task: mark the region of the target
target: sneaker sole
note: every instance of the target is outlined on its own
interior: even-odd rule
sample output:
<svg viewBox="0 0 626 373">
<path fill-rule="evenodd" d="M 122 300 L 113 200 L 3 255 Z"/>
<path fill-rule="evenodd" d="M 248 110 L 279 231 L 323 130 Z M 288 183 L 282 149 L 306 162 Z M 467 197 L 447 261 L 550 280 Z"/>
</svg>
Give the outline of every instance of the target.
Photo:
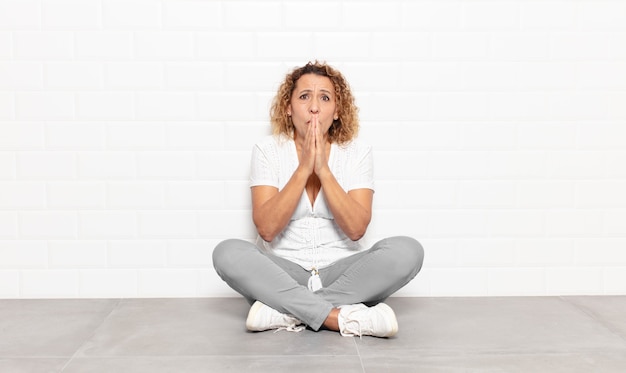
<svg viewBox="0 0 626 373">
<path fill-rule="evenodd" d="M 379 303 L 375 307 L 385 314 L 387 320 L 391 320 L 391 324 L 388 324 L 390 330 L 391 331 L 383 335 L 380 335 L 380 337 L 390 337 L 395 335 L 398 331 L 398 325 L 395 313 L 391 307 L 384 303 Z"/>
<path fill-rule="evenodd" d="M 252 306 L 249 311 L 248 316 L 246 322 L 246 326 L 247 330 L 252 331 L 264 331 L 254 327 L 254 320 L 258 311 L 265 306 L 264 304 L 258 301 L 256 301 Z"/>
</svg>

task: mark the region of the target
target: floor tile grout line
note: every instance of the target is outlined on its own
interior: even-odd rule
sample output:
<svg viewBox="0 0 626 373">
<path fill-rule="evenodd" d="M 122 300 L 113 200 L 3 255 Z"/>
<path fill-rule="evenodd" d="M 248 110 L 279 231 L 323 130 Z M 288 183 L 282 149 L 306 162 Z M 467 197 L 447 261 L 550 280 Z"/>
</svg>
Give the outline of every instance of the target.
<svg viewBox="0 0 626 373">
<path fill-rule="evenodd" d="M 115 304 L 102 320 L 99 325 L 97 325 L 87 337 L 79 344 L 74 352 L 63 366 L 60 371 L 60 373 L 65 371 L 65 370 L 69 365 L 75 358 L 83 346 L 91 339 L 95 336 L 99 329 L 101 329 L 105 323 L 111 316 L 114 311 L 121 305 L 122 299 L 118 298 Z"/>
<path fill-rule="evenodd" d="M 614 327 L 611 323 L 606 321 L 593 312 L 594 311 L 588 308 L 571 301 L 567 299 L 567 296 L 559 296 L 560 299 L 586 315 L 613 334 L 621 339 L 626 343 L 626 336 L 620 331 Z"/>
</svg>

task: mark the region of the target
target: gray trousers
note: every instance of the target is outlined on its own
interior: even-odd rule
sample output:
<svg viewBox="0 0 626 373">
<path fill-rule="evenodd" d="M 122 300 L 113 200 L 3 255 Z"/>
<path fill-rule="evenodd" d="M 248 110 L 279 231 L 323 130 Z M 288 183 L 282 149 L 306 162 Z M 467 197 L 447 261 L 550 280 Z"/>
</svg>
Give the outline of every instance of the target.
<svg viewBox="0 0 626 373">
<path fill-rule="evenodd" d="M 257 300 L 282 313 L 291 314 L 315 330 L 319 330 L 332 309 L 341 305 L 360 303 L 371 305 L 381 302 L 405 285 L 415 277 L 422 267 L 424 252 L 420 243 L 413 238 L 401 236 L 382 239 L 369 249 L 340 260 L 327 267 L 320 269 L 319 274 L 324 287 L 314 292 L 310 291 L 307 286 L 310 273 L 299 265 L 288 260 L 263 252 L 255 245 L 247 241 L 236 239 L 225 240 L 217 245 L 213 253 L 213 264 L 219 276 L 232 288 L 243 296 L 251 304 Z"/>
</svg>

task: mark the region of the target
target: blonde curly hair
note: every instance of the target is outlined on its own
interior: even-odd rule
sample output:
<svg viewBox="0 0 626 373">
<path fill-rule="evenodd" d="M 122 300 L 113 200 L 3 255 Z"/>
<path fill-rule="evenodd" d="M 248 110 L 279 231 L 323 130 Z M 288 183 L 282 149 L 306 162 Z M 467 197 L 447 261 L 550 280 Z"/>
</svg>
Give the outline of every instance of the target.
<svg viewBox="0 0 626 373">
<path fill-rule="evenodd" d="M 272 102 L 270 111 L 270 115 L 272 130 L 275 135 L 286 135 L 293 138 L 294 132 L 294 126 L 291 120 L 291 117 L 287 115 L 287 110 L 298 79 L 304 75 L 311 74 L 328 77 L 333 83 L 336 99 L 338 119 L 334 120 L 328 131 L 328 137 L 331 143 L 343 144 L 349 142 L 357 136 L 359 128 L 358 109 L 348 83 L 342 74 L 337 70 L 325 63 L 316 61 L 314 62 L 309 62 L 304 66 L 296 68 L 286 75 L 285 79 L 279 88 L 277 93 Z"/>
</svg>

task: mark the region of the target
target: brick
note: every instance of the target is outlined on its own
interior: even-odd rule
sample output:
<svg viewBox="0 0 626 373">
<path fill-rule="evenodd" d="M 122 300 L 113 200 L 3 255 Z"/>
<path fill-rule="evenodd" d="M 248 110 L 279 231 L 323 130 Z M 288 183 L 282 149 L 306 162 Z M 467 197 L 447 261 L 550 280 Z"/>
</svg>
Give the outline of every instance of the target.
<svg viewBox="0 0 626 373">
<path fill-rule="evenodd" d="M 72 59 L 74 52 L 74 48 L 73 33 L 66 31 L 19 31 L 14 33 L 14 49 L 15 56 L 21 59 L 36 59 L 40 60 L 55 59 Z"/>
<path fill-rule="evenodd" d="M 12 33 L 8 31 L 0 31 L 0 59 L 10 58 L 12 56 L 13 46 Z"/>
<path fill-rule="evenodd" d="M 360 116 L 368 120 L 379 121 L 412 121 L 429 119 L 433 115 L 434 107 L 434 100 L 428 95 L 424 93 L 415 93 L 411 92 L 401 93 L 394 92 L 390 93 L 374 93 L 360 98 Z"/>
<path fill-rule="evenodd" d="M 153 93 L 139 93 L 136 97 L 136 115 L 138 119 L 146 120 L 147 119 L 157 119 L 170 120 L 177 119 L 182 120 L 189 119 L 193 119 L 195 115 L 195 99 L 193 93 L 151 92 Z"/>
<path fill-rule="evenodd" d="M 3 182 L 0 186 L 0 208 L 7 209 L 42 209 L 46 207 L 46 185 L 42 182 Z"/>
<path fill-rule="evenodd" d="M 620 123 L 596 123 L 582 123 L 578 125 L 578 148 L 586 150 L 596 150 L 600 151 L 613 150 L 625 150 L 623 140 L 626 135 L 626 128 Z"/>
<path fill-rule="evenodd" d="M 166 132 L 164 126 L 157 122 L 152 122 L 145 124 L 136 124 L 139 122 L 116 122 L 107 125 L 107 145 L 112 149 L 157 149 L 165 147 L 166 143 Z"/>
<path fill-rule="evenodd" d="M 0 180 L 14 180 L 16 177 L 16 158 L 15 154 L 6 152 L 2 152 L 0 155 Z"/>
<path fill-rule="evenodd" d="M 284 13 L 282 21 L 286 28 L 290 30 L 306 31 L 316 29 L 323 29 L 327 30 L 339 28 L 341 21 L 342 4 L 337 2 L 330 2 L 326 3 L 322 6 L 316 3 L 298 2 L 283 3 L 282 8 Z"/>
<path fill-rule="evenodd" d="M 571 266 L 573 263 L 574 243 L 574 239 L 567 239 L 546 237 L 544 238 L 522 238 L 516 240 L 516 249 L 515 262 L 517 267 L 538 267 L 542 268 Z"/>
<path fill-rule="evenodd" d="M 607 155 L 605 152 L 591 151 L 555 151 L 548 154 L 546 165 L 547 169 L 547 174 L 549 178 L 558 179 L 584 179 L 593 178 L 602 179 L 607 177 Z"/>
<path fill-rule="evenodd" d="M 133 238 L 137 236 L 138 228 L 137 217 L 135 212 L 114 211 L 92 211 L 90 212 L 79 212 L 79 237 L 90 239 L 94 238 L 105 239 L 110 239 Z"/>
<path fill-rule="evenodd" d="M 488 293 L 489 278 L 487 269 L 479 268 L 442 268 L 440 269 L 431 269 L 429 272 L 431 286 L 430 290 L 432 294 L 437 294 L 441 296 L 451 295 L 460 296 L 486 296 Z"/>
<path fill-rule="evenodd" d="M 48 248 L 46 242 L 42 241 L 23 241 L 0 241 L 0 268 L 7 269 L 15 269 L 46 268 L 48 265 Z"/>
<path fill-rule="evenodd" d="M 273 88 L 277 89 L 281 79 L 284 75 L 286 70 L 282 64 L 274 63 L 230 63 L 225 66 L 225 85 L 229 90 L 240 91 L 261 91 Z M 218 69 L 216 73 L 222 73 Z"/>
<path fill-rule="evenodd" d="M 251 202 L 251 193 L 249 184 L 249 181 L 231 181 L 225 183 L 225 201 L 224 206 L 228 209 L 247 210 L 251 210 L 252 207 Z"/>
<path fill-rule="evenodd" d="M 19 271 L 15 270 L 0 270 L 0 296 L 4 299 L 14 298 L 13 299 L 19 298 L 19 288 L 20 282 L 19 275 Z"/>
<path fill-rule="evenodd" d="M 21 298 L 74 298 L 78 297 L 78 292 L 80 273 L 78 270 L 45 270 L 27 270 L 21 271 L 20 294 Z"/>
<path fill-rule="evenodd" d="M 82 298 L 109 298 L 124 297 L 133 298 L 138 296 L 137 288 L 138 278 L 137 270 L 111 269 L 106 269 L 80 270 L 80 288 L 79 293 Z"/>
<path fill-rule="evenodd" d="M 164 185 L 160 182 L 111 182 L 107 184 L 107 207 L 110 208 L 132 210 L 130 209 L 161 208 L 164 206 Z"/>
<path fill-rule="evenodd" d="M 546 163 L 547 153 L 539 151 L 519 151 L 515 152 L 507 151 L 494 151 L 489 160 L 487 175 L 489 179 L 541 179 L 546 177 Z"/>
<path fill-rule="evenodd" d="M 553 237 L 573 237 L 577 238 L 586 237 L 599 237 L 604 231 L 604 213 L 599 210 L 580 210 L 567 209 L 563 210 L 551 210 L 546 213 L 545 231 L 548 236 Z"/>
<path fill-rule="evenodd" d="M 214 210 L 212 211 L 204 211 L 198 212 L 197 221 L 197 230 L 199 238 L 223 239 L 237 237 L 245 239 L 253 239 L 258 235 L 251 218 L 251 211 L 247 210 Z"/>
<path fill-rule="evenodd" d="M 402 55 L 403 60 L 413 61 L 428 60 L 432 57 L 432 38 L 431 34 L 424 32 L 375 32 L 370 37 L 370 56 L 368 60 L 373 59 L 379 61 L 388 61 L 398 63 L 398 54 Z"/>
<path fill-rule="evenodd" d="M 11 93 L 0 92 L 0 120 L 11 120 L 15 119 L 15 94 Z"/>
<path fill-rule="evenodd" d="M 104 71 L 104 86 L 108 88 L 119 90 L 158 89 L 164 86 L 164 79 L 163 66 L 161 63 L 149 62 L 111 62 L 105 64 Z"/>
<path fill-rule="evenodd" d="M 528 91 L 541 91 L 539 92 L 566 90 L 573 90 L 577 87 L 578 71 L 577 64 L 567 61 L 530 61 L 521 63 L 519 71 L 519 85 L 521 90 Z"/>
<path fill-rule="evenodd" d="M 162 241 L 148 241 L 140 240 L 138 241 L 116 241 L 110 242 L 107 251 L 107 263 L 110 268 L 124 268 L 128 269 L 147 268 L 160 268 L 164 267 L 166 258 L 166 243 Z"/>
<path fill-rule="evenodd" d="M 165 67 L 165 86 L 171 89 L 181 89 L 185 90 L 192 89 L 215 91 L 223 90 L 226 86 L 224 82 L 225 78 L 224 66 L 220 63 L 195 63 L 167 63 Z"/>
<path fill-rule="evenodd" d="M 223 31 L 221 32 L 199 32 L 195 34 L 195 40 L 197 51 L 197 57 L 202 60 L 208 60 L 212 62 L 218 61 L 229 60 L 250 59 L 256 57 L 257 49 L 257 38 L 254 32 L 234 32 Z"/>
<path fill-rule="evenodd" d="M 197 179 L 202 180 L 222 181 L 243 180 L 249 180 L 250 151 L 223 151 L 221 152 L 204 152 L 196 154 Z M 228 163 L 221 161 L 224 159 L 229 159 Z"/>
<path fill-rule="evenodd" d="M 341 24 L 342 28 L 352 30 L 365 30 L 378 29 L 391 30 L 399 28 L 401 17 L 401 3 L 395 2 L 372 1 L 370 2 L 343 2 L 343 15 Z"/>
<path fill-rule="evenodd" d="M 517 186 L 515 182 L 507 181 L 499 181 L 491 180 L 489 181 L 464 181 L 459 183 L 458 188 L 458 207 L 467 208 L 512 208 L 517 206 Z"/>
<path fill-rule="evenodd" d="M 518 126 L 518 133 L 517 138 L 519 148 L 523 149 L 548 150 L 571 150 L 576 148 L 577 134 L 577 127 L 571 123 L 547 122 L 526 122 Z"/>
<path fill-rule="evenodd" d="M 20 238 L 45 239 L 57 239 L 76 238 L 77 234 L 77 217 L 75 212 L 55 211 L 39 211 L 35 212 L 22 212 L 19 216 L 19 228 Z"/>
<path fill-rule="evenodd" d="M 18 235 L 18 220 L 16 212 L 12 212 L 0 211 L 0 239 L 16 239 Z"/>
<path fill-rule="evenodd" d="M 488 1 L 473 1 L 463 3 L 464 15 L 463 29 L 470 31 L 513 31 L 520 29 L 520 6 L 518 1 L 502 1 L 498 2 Z"/>
<path fill-rule="evenodd" d="M 208 123 L 186 122 L 166 125 L 166 146 L 171 149 L 187 149 L 210 150 L 221 150 L 225 147 L 228 149 L 232 148 L 226 144 L 224 132 L 226 127 L 220 123 Z M 249 134 L 239 131 L 239 135 L 247 139 L 256 133 Z M 241 126 L 231 125 L 227 125 L 230 134 L 230 127 L 235 127 L 241 131 Z M 247 149 L 251 149 L 250 145 Z"/>
<path fill-rule="evenodd" d="M 87 62 L 64 62 L 60 63 L 54 62 L 49 62 L 44 65 L 45 85 L 47 89 L 58 90 L 90 90 L 103 88 L 103 67 L 101 63 Z"/>
<path fill-rule="evenodd" d="M 79 178 L 84 179 L 122 180 L 135 179 L 137 175 L 137 169 L 135 155 L 129 152 L 87 152 L 79 154 L 78 161 L 78 172 Z"/>
<path fill-rule="evenodd" d="M 75 34 L 75 51 L 76 57 L 83 59 L 99 61 L 113 59 L 130 59 L 132 52 L 132 33 L 121 31 L 85 31 Z"/>
<path fill-rule="evenodd" d="M 53 182 L 47 184 L 47 199 L 49 208 L 68 209 L 96 209 L 105 207 L 105 184 L 96 182 Z"/>
<path fill-rule="evenodd" d="M 488 231 L 489 236 L 494 237 L 512 238 L 523 237 L 527 238 L 536 237 L 540 237 L 546 234 L 546 219 L 543 211 L 537 210 L 493 210 L 488 213 L 489 226 Z"/>
<path fill-rule="evenodd" d="M 134 118 L 135 112 L 135 99 L 132 93 L 120 92 L 83 92 L 76 95 L 77 109 L 77 117 L 81 119 L 96 119 L 101 120 L 120 119 L 125 120 Z"/>
<path fill-rule="evenodd" d="M 586 31 L 626 31 L 626 26 L 623 19 L 626 19 L 626 4 L 620 1 L 589 1 L 580 3 L 579 14 L 579 29 Z"/>
<path fill-rule="evenodd" d="M 611 294 L 620 295 L 626 293 L 626 267 L 617 267 L 613 268 L 608 268 L 604 269 L 604 294 Z"/>
<path fill-rule="evenodd" d="M 71 269 L 80 268 L 84 269 L 103 268 L 107 265 L 106 258 L 106 241 L 80 241 L 52 241 L 48 243 L 49 251 L 49 267 L 55 269 Z"/>
<path fill-rule="evenodd" d="M 189 152 L 145 152 L 138 155 L 138 161 L 139 177 L 143 179 L 193 179 L 196 172 L 196 161 L 193 153 Z"/>
<path fill-rule="evenodd" d="M 488 267 L 492 268 L 503 267 L 510 267 L 514 265 L 515 244 L 515 240 L 511 239 L 496 239 L 490 238 L 488 239 L 478 239 L 464 240 L 459 245 L 458 254 L 459 252 L 459 265 L 463 267 Z"/>
<path fill-rule="evenodd" d="M 528 268 L 494 268 L 489 270 L 489 288 L 488 295 L 493 296 L 533 296 L 544 295 L 546 291 L 546 277 L 544 269 Z"/>
<path fill-rule="evenodd" d="M 17 174 L 19 179 L 42 180 L 58 179 L 62 180 L 73 179 L 77 176 L 76 161 L 76 154 L 68 152 L 23 152 L 18 154 L 17 163 Z"/>
<path fill-rule="evenodd" d="M 603 270 L 598 268 L 555 268 L 546 270 L 546 281 L 547 295 L 554 295 L 558 294 L 563 295 L 573 294 L 598 295 L 603 294 L 604 287 L 603 274 Z"/>
<path fill-rule="evenodd" d="M 190 60 L 194 55 L 194 35 L 190 32 L 159 31 L 149 32 L 135 32 L 134 45 L 134 52 L 137 59 L 160 60 L 166 59 L 171 60 Z"/>
<path fill-rule="evenodd" d="M 517 142 L 517 126 L 510 123 L 469 123 L 459 126 L 461 131 L 460 140 L 461 144 L 459 148 L 464 149 L 480 150 L 489 149 L 498 149 L 503 150 L 516 148 Z"/>
<path fill-rule="evenodd" d="M 133 29 L 148 28 L 155 29 L 161 26 L 161 11 L 162 6 L 161 2 L 156 2 L 149 0 L 104 0 L 102 3 L 102 16 L 105 29 Z"/>
<path fill-rule="evenodd" d="M 139 297 L 166 297 L 170 296 L 183 297 L 188 297 L 197 296 L 199 281 L 199 270 L 169 269 L 148 269 L 139 271 L 138 288 L 138 293 Z"/>
<path fill-rule="evenodd" d="M 561 33 L 553 33 L 549 40 L 551 45 L 550 52 L 551 59 L 560 60 L 574 60 L 578 61 L 591 60 L 605 60 L 609 58 L 610 41 L 604 34 L 595 32 L 563 32 Z"/>
<path fill-rule="evenodd" d="M 219 240 L 192 240 L 187 239 L 183 240 L 177 240 L 169 241 L 167 247 L 167 268 L 212 268 L 212 258 L 211 251 L 219 242 Z"/>
<path fill-rule="evenodd" d="M 626 254 L 623 249 L 626 242 L 623 238 L 584 238 L 576 240 L 574 252 L 574 263 L 579 266 L 584 267 L 590 266 L 599 267 L 622 267 L 626 266 Z"/>
<path fill-rule="evenodd" d="M 560 0 L 558 1 L 524 2 L 520 2 L 521 22 L 521 26 L 522 30 L 537 31 L 573 31 L 577 29 L 578 13 L 578 4 L 580 3 Z"/>
<path fill-rule="evenodd" d="M 269 29 L 277 29 L 282 23 L 282 11 L 280 2 L 268 2 L 239 1 L 235 2 L 225 2 L 222 4 L 223 16 L 223 21 L 222 25 L 224 29 L 231 30 L 251 30 L 255 31 Z"/>
<path fill-rule="evenodd" d="M 271 134 L 271 129 L 270 125 L 266 123 L 258 124 L 237 123 L 233 123 L 222 127 L 219 129 L 224 131 L 224 140 L 223 145 L 226 150 L 233 150 L 250 151 L 257 142 L 264 137 Z M 220 133 L 221 131 L 212 130 L 216 133 Z M 216 147 L 215 141 L 213 141 L 213 147 Z M 215 135 L 210 136 L 215 139 Z M 203 149 L 206 149 L 210 146 L 207 146 Z"/>
<path fill-rule="evenodd" d="M 157 237 L 164 238 L 168 238 L 195 237 L 197 230 L 197 220 L 196 213 L 192 211 L 152 211 L 148 212 L 140 212 L 139 217 L 140 237 L 149 238 Z"/>
<path fill-rule="evenodd" d="M 622 209 L 610 209 L 605 212 L 604 222 L 606 235 L 608 237 L 624 237 L 626 234 L 626 210 Z"/>
<path fill-rule="evenodd" d="M 101 24 L 100 1 L 94 0 L 46 0 L 42 2 L 43 14 L 42 18 L 44 29 L 76 29 L 78 30 L 100 28 Z"/>
<path fill-rule="evenodd" d="M 286 43 L 290 44 L 297 41 L 291 38 L 295 38 L 300 39 L 298 45 L 304 41 L 300 50 L 294 50 L 293 55 L 297 56 L 302 55 L 301 59 L 309 60 L 311 55 L 319 56 L 319 60 L 363 60 L 368 58 L 372 53 L 369 34 L 365 32 L 344 32 L 340 33 L 332 32 L 320 32 L 313 34 L 314 50 L 307 50 L 308 45 L 307 38 L 309 37 L 294 35 L 290 38 L 281 37 L 276 35 L 271 39 L 261 39 L 259 44 L 261 56 L 272 57 L 291 57 L 286 55 L 288 51 L 283 47 Z M 273 46 L 261 43 L 263 42 L 270 42 L 274 40 L 275 51 L 267 56 L 264 52 Z"/>
<path fill-rule="evenodd" d="M 43 89 L 43 69 L 41 63 L 20 61 L 20 62 L 13 61 L 9 62 L 0 62 L 0 90 L 12 90 L 17 91 Z"/>
<path fill-rule="evenodd" d="M 489 118 L 490 105 L 489 100 L 490 96 L 484 93 L 476 92 L 478 93 L 440 93 L 433 95 L 432 102 L 432 118 L 436 120 L 485 120 Z M 451 106 L 456 109 L 450 110 Z"/>
<path fill-rule="evenodd" d="M 10 122 L 0 122 L 0 149 L 5 150 L 19 150 L 23 151 L 28 150 L 43 150 L 45 143 L 45 132 L 43 123 L 39 122 L 24 122 L 12 121 Z"/>
<path fill-rule="evenodd" d="M 328 40 L 328 38 L 321 40 L 317 40 L 311 32 L 295 32 L 291 33 L 273 32 L 260 32 L 256 34 L 256 46 L 255 50 L 258 57 L 264 60 L 274 61 L 278 59 L 289 59 L 303 61 L 301 60 L 309 61 L 311 55 L 320 56 L 326 59 L 335 58 L 325 51 L 320 48 L 314 50 L 315 45 Z M 329 45 L 325 45 L 326 48 L 331 48 L 336 42 Z M 336 37 L 338 35 L 332 34 Z"/>
<path fill-rule="evenodd" d="M 100 123 L 84 122 L 80 123 L 72 122 L 53 122 L 46 125 L 46 145 L 48 149 L 61 150 L 103 150 L 105 146 L 106 138 L 104 126 Z"/>
<path fill-rule="evenodd" d="M 75 115 L 75 98 L 73 93 L 69 92 L 21 92 L 16 94 L 16 117 L 21 120 L 30 120 L 34 119 L 49 120 L 56 120 L 73 119 Z"/>
<path fill-rule="evenodd" d="M 192 209 L 196 210 L 215 209 L 221 209 L 227 206 L 232 206 L 232 208 L 238 208 L 238 206 L 227 202 L 233 200 L 225 196 L 231 196 L 234 192 L 229 188 L 227 189 L 225 183 L 220 181 L 209 182 L 203 181 L 175 181 L 167 183 L 165 190 L 165 206 L 169 209 Z M 235 191 L 241 191 L 239 188 Z M 241 199 L 242 195 L 238 197 Z"/>
<path fill-rule="evenodd" d="M 488 224 L 487 215 L 484 211 L 478 210 L 431 210 L 428 215 L 430 236 L 436 238 L 448 238 L 452 237 L 459 238 L 469 238 L 484 237 L 487 233 Z M 410 232 L 407 227 L 407 232 Z"/>
<path fill-rule="evenodd" d="M 622 208 L 626 207 L 626 196 L 624 193 L 626 186 L 626 181 L 617 181 L 609 180 L 595 181 L 577 181 L 577 190 L 576 207 L 583 208 Z"/>
<path fill-rule="evenodd" d="M 41 2 L 36 0 L 11 0 L 0 2 L 0 29 L 20 30 L 27 29 L 37 29 L 41 28 L 41 23 L 42 11 Z"/>
<path fill-rule="evenodd" d="M 218 2 L 186 1 L 175 1 L 165 1 L 163 4 L 163 27 L 166 29 L 217 29 L 222 27 L 222 4 Z"/>
<path fill-rule="evenodd" d="M 571 181 L 549 180 L 526 180 L 518 182 L 518 207 L 523 209 L 530 208 L 570 208 L 575 206 L 576 187 L 575 183 Z"/>
<path fill-rule="evenodd" d="M 546 32 L 500 32 L 492 35 L 490 41 L 490 52 L 491 60 L 502 61 L 542 61 L 549 60 L 551 53 L 551 49 L 550 34 Z"/>
<path fill-rule="evenodd" d="M 197 93 L 197 119 L 202 119 L 218 121 L 223 120 L 232 120 L 234 113 L 237 113 L 238 120 L 246 121 L 249 120 L 259 120 L 267 118 L 268 112 L 256 112 L 251 108 L 257 108 L 259 104 L 258 102 L 259 98 L 255 95 L 250 93 Z M 248 108 L 242 111 L 241 108 Z"/>
<path fill-rule="evenodd" d="M 433 35 L 433 58 L 437 60 L 483 60 L 487 58 L 489 51 L 490 38 L 488 33 L 480 32 L 465 33 L 463 32 L 440 32 Z"/>
<path fill-rule="evenodd" d="M 463 2 L 458 2 L 446 1 L 442 2 L 428 1 L 420 1 L 418 2 L 404 2 L 401 4 L 402 24 L 403 29 L 408 30 L 421 30 L 428 31 L 432 30 L 439 31 L 451 31 L 460 30 L 462 26 L 463 14 Z"/>
</svg>

